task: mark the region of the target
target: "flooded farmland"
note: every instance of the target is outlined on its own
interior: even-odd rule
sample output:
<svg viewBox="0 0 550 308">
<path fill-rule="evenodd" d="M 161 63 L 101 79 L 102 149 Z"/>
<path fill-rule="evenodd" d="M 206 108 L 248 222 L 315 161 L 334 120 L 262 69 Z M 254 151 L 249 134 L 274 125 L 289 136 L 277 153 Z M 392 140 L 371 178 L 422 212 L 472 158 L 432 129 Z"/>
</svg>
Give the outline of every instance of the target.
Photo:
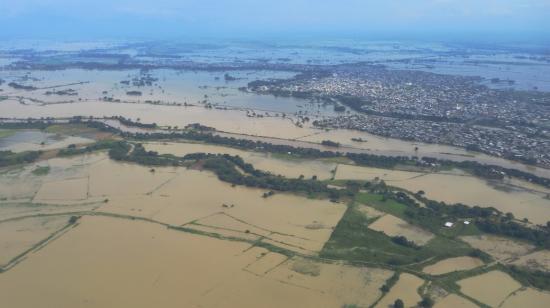
<svg viewBox="0 0 550 308">
<path fill-rule="evenodd" d="M 93 139 L 73 136 L 60 136 L 55 134 L 34 130 L 15 131 L 11 134 L 0 139 L 0 151 L 7 151 L 18 152 L 31 151 L 57 149 L 64 148 L 72 144 L 83 144 L 92 143 Z"/>
<path fill-rule="evenodd" d="M 492 183 L 475 177 L 461 174 L 445 173 L 428 173 L 381 169 L 339 164 L 334 179 L 372 180 L 376 178 L 383 180 L 389 185 L 406 189 L 413 192 L 423 190 L 428 198 L 449 203 L 459 203 L 489 207 L 493 207 L 503 212 L 510 212 L 520 219 L 526 218 L 530 221 L 539 224 L 544 224 L 550 220 L 550 200 L 545 197 L 548 191 L 545 187 L 538 187 L 534 191 L 532 184 L 515 181 L 509 184 L 505 181 Z"/>
<path fill-rule="evenodd" d="M 8 222 L 0 221 L 2 254 L 2 261 L 8 262 L 19 254 L 29 251 L 21 262 L 0 275 L 1 302 L 12 307 L 25 307 L 44 304 L 57 307 L 89 306 L 114 307 L 126 306 L 147 307 L 155 303 L 171 306 L 176 303 L 209 307 L 265 306 L 266 297 L 275 296 L 283 298 L 289 306 L 339 307 L 346 304 L 371 304 L 380 297 L 379 288 L 392 273 L 391 271 L 294 259 L 254 245 L 259 241 L 306 255 L 316 254 L 322 247 L 346 209 L 344 205 L 279 193 L 267 199 L 262 197 L 263 190 L 237 187 L 221 182 L 209 172 L 171 167 L 150 168 L 111 161 L 104 153 L 66 158 L 53 158 L 39 163 L 51 167 L 47 175 L 33 175 L 33 165 L 0 174 L 2 180 L 24 177 L 31 184 L 26 197 L 1 193 L 0 213 L 15 220 Z M 72 214 L 81 217 L 70 229 L 50 240 L 49 236 L 66 225 Z M 53 275 L 58 278 L 53 285 L 48 277 Z M 28 296 L 46 291 L 48 296 Z M 46 239 L 42 248 L 33 246 Z M 2 186 L 2 192 L 11 188 Z"/>
<path fill-rule="evenodd" d="M 28 191 L 28 198 L 38 204 L 65 204 L 69 212 L 73 203 L 99 203 L 99 211 L 127 215 L 134 215 L 170 224 L 179 225 L 195 222 L 202 225 L 217 228 L 218 232 L 223 234 L 224 230 L 240 232 L 244 236 L 256 227 L 264 238 L 293 248 L 308 253 L 317 251 L 321 248 L 345 210 L 345 206 L 322 200 L 313 200 L 291 195 L 279 194 L 267 199 L 262 197 L 264 190 L 239 187 L 233 187 L 229 184 L 221 182 L 212 174 L 195 170 L 185 170 L 168 167 L 156 169 L 154 173 L 147 168 L 130 164 L 116 163 L 110 160 L 103 154 L 91 155 L 84 160 L 55 158 L 49 161 L 49 165 L 53 166 L 51 173 L 36 180 L 34 191 Z M 3 197 L 6 202 L 17 201 L 7 196 Z M 58 166 L 64 166 L 63 172 L 59 172 Z M 213 219 L 217 215 L 226 219 Z M 109 202 L 101 204 L 105 199 Z"/>
<path fill-rule="evenodd" d="M 70 307 L 91 305 L 105 307 L 150 307 L 159 303 L 165 306 L 172 306 L 184 303 L 189 306 L 216 307 L 234 307 L 253 306 L 276 307 L 283 301 L 290 306 L 340 307 L 345 304 L 361 303 L 363 294 L 370 288 L 374 290 L 390 274 L 374 270 L 319 265 L 321 269 L 319 275 L 310 279 L 320 283 L 299 287 L 300 279 L 277 272 L 282 258 L 268 260 L 272 254 L 261 248 L 251 248 L 249 244 L 222 240 L 171 230 L 157 224 L 114 218 L 84 217 L 74 229 L 35 254 L 17 267 L 0 276 L 0 292 L 3 302 L 12 307 L 27 307 L 37 305 L 46 305 L 58 307 Z M 372 277 L 366 286 L 358 288 L 351 278 L 361 281 L 366 277 Z M 342 288 L 338 281 L 342 280 L 357 287 L 353 291 Z M 272 306 L 270 299 L 275 296 L 279 304 Z M 55 285 L 51 283 L 51 276 L 57 277 Z M 261 269 L 254 264 L 261 263 Z"/>
<path fill-rule="evenodd" d="M 544 223 L 550 219 L 550 201 L 544 197 L 550 190 L 524 181 L 514 180 L 506 180 L 502 182 L 490 182 L 458 172 L 427 173 L 364 167 L 313 160 L 293 160 L 272 158 L 267 154 L 244 151 L 226 147 L 191 143 L 151 143 L 144 146 L 148 149 L 165 154 L 183 155 L 196 152 L 203 152 L 221 154 L 239 155 L 259 169 L 288 177 L 297 177 L 301 175 L 308 177 L 316 175 L 321 179 L 327 179 L 333 176 L 337 180 L 373 180 L 377 178 L 384 181 L 390 185 L 403 188 L 415 192 L 421 190 L 425 191 L 428 198 L 449 203 L 460 203 L 483 206 L 492 206 L 504 212 L 510 212 L 519 218 L 526 218 L 535 223 Z M 333 170 L 337 170 L 335 174 L 331 174 Z"/>
<path fill-rule="evenodd" d="M 484 263 L 479 259 L 471 257 L 457 257 L 443 260 L 436 263 L 428 266 L 423 269 L 423 272 L 428 273 L 434 275 L 438 275 L 445 274 L 450 272 L 466 270 L 472 269 L 483 265 Z"/>
<path fill-rule="evenodd" d="M 470 245 L 487 253 L 497 260 L 507 261 L 508 260 L 514 260 L 531 252 L 535 247 L 528 243 L 513 240 L 504 237 L 487 235 L 483 235 L 481 236 L 467 236 L 460 238 L 464 241 L 470 244 Z"/>
<path fill-rule="evenodd" d="M 369 228 L 373 230 L 382 232 L 390 236 L 403 236 L 409 240 L 419 245 L 425 245 L 435 236 L 431 233 L 422 229 L 412 225 L 399 218 L 389 214 L 387 214 L 379 218 L 373 223 L 369 225 Z"/>
<path fill-rule="evenodd" d="M 422 299 L 416 290 L 421 287 L 424 282 L 423 280 L 413 275 L 406 273 L 400 275 L 398 282 L 391 289 L 382 299 L 375 307 L 379 308 L 383 308 L 388 307 L 394 303 L 398 299 L 402 299 L 406 307 L 415 307 L 417 303 Z"/>
<path fill-rule="evenodd" d="M 471 302 L 464 298 L 454 294 L 449 294 L 440 301 L 436 303 L 434 307 L 439 308 L 453 307 L 460 308 L 473 308 L 478 307 L 477 305 Z"/>
<path fill-rule="evenodd" d="M 429 144 L 381 137 L 364 132 L 339 129 L 317 129 L 311 122 L 338 114 L 333 105 L 319 100 L 255 94 L 246 89 L 247 82 L 296 76 L 294 72 L 261 70 L 257 71 L 123 70 L 118 71 L 70 69 L 22 73 L 6 70 L 0 72 L 4 80 L 34 85 L 35 89 L 20 89 L 0 82 L 0 112 L 3 123 L 24 125 L 27 118 L 57 119 L 42 128 L 0 129 L 0 150 L 22 155 L 30 151 L 42 151 L 32 162 L 16 161 L 0 169 L 0 307 L 152 307 L 390 307 L 399 298 L 410 308 L 432 295 L 437 307 L 472 307 L 476 301 L 493 307 L 541 306 L 548 301 L 548 294 L 491 266 L 517 266 L 522 270 L 550 271 L 548 251 L 537 243 L 487 234 L 464 236 L 443 233 L 407 218 L 389 202 L 357 204 L 357 194 L 390 196 L 401 188 L 413 192 L 423 191 L 427 199 L 493 208 L 538 225 L 550 220 L 549 188 L 514 178 L 488 182 L 460 170 L 440 170 L 427 166 L 397 165 L 395 170 L 357 166 L 347 157 L 315 158 L 295 152 L 268 153 L 263 146 L 242 149 L 168 137 L 188 125 L 198 123 L 215 129 L 206 131 L 227 137 L 323 150 L 396 156 L 424 156 L 457 160 L 471 160 L 515 168 L 545 177 L 550 171 L 446 145 Z M 205 168 L 206 159 L 182 161 L 181 156 L 194 153 L 228 154 L 238 156 L 258 170 L 270 173 L 260 180 L 238 165 L 232 165 L 241 178 L 234 179 L 228 169 Z M 326 246 L 336 236 L 348 245 L 350 257 L 336 254 Z M 130 132 L 161 132 L 168 138 L 144 140 Z M 393 185 L 385 192 L 370 190 L 364 181 Z M 63 122 L 77 116 L 96 118 L 93 123 Z M 289 186 L 279 190 L 277 184 L 288 180 L 293 185 L 306 184 L 299 190 Z M 169 163 L 158 160 L 157 154 L 175 154 Z M 117 132 L 92 126 L 104 123 L 121 130 Z M 429 249 L 440 249 L 444 255 L 421 255 Z M 144 156 L 130 157 L 142 144 Z M 455 241 L 459 249 L 446 246 L 447 237 Z M 410 264 L 395 258 L 411 254 Z M 131 123 L 108 118 L 116 116 L 127 117 Z M 488 259 L 469 257 L 483 252 Z M 471 234 L 483 233 L 472 224 Z M 185 132 L 202 131 L 194 125 Z M 150 123 L 156 123 L 155 129 L 143 128 Z M 326 145 L 323 141 L 338 143 L 338 147 Z M 120 148 L 125 149 L 122 157 L 115 155 Z M 380 252 L 388 257 L 379 263 Z M 398 252 L 384 251 L 389 245 Z M 431 204 L 421 202 L 422 211 Z M 530 229 L 543 228 L 525 223 Z M 395 241 L 404 236 L 409 242 Z"/>
<path fill-rule="evenodd" d="M 531 288 L 528 288 L 515 292 L 508 297 L 501 307 L 508 308 L 524 306 L 529 307 L 538 308 L 542 308 L 547 306 L 550 301 L 550 293 L 533 289 Z"/>
<path fill-rule="evenodd" d="M 4 267 L 9 265 L 11 261 L 16 261 L 17 257 L 23 254 L 46 238 L 65 227 L 68 223 L 68 218 L 63 216 L 59 217 L 31 217 L 18 220 L 12 220 L 0 223 L 0 265 Z"/>
<path fill-rule="evenodd" d="M 500 271 L 492 271 L 474 277 L 465 279 L 458 282 L 461 288 L 461 292 L 476 299 L 485 304 L 494 307 L 499 307 L 507 298 L 511 293 L 518 290 L 522 287 L 518 282 L 514 280 L 508 275 Z"/>
<path fill-rule="evenodd" d="M 17 71 L 0 71 L 0 77 L 8 82 L 0 85 L 0 89 L 5 97 L 0 104 L 2 118 L 34 118 L 82 116 L 86 117 L 121 116 L 146 123 L 155 123 L 161 126 L 182 127 L 196 122 L 215 128 L 220 131 L 245 135 L 267 137 L 318 143 L 324 140 L 331 140 L 351 149 L 382 155 L 403 156 L 425 156 L 455 160 L 471 159 L 484 163 L 518 169 L 550 177 L 550 170 L 527 165 L 450 146 L 407 141 L 376 136 L 365 132 L 342 130 L 325 131 L 313 127 L 312 121 L 335 115 L 333 106 L 304 99 L 253 94 L 239 89 L 252 81 L 290 78 L 296 73 L 281 71 L 242 71 L 218 72 L 158 69 L 143 73 L 137 70 L 97 70 L 67 69 L 65 70 L 21 72 Z M 8 86 L 9 81 L 34 84 L 35 90 L 14 89 Z M 144 74 L 154 82 L 136 85 L 131 80 L 142 78 Z M 359 137 L 363 142 L 351 141 Z M 230 78 L 226 79 L 224 74 L 229 74 Z M 132 92 L 140 92 L 137 96 Z"/>
<path fill-rule="evenodd" d="M 316 176 L 320 179 L 328 179 L 332 177 L 332 172 L 335 168 L 337 164 L 327 162 L 303 159 L 289 159 L 277 158 L 273 154 L 265 153 L 244 151 L 232 148 L 204 144 L 192 143 L 148 143 L 144 145 L 147 150 L 155 151 L 161 154 L 172 154 L 180 156 L 193 153 L 204 153 L 237 155 L 243 158 L 246 162 L 251 164 L 257 169 L 269 172 L 276 175 L 281 175 L 290 178 L 296 178 L 302 175 L 308 178 Z"/>
</svg>

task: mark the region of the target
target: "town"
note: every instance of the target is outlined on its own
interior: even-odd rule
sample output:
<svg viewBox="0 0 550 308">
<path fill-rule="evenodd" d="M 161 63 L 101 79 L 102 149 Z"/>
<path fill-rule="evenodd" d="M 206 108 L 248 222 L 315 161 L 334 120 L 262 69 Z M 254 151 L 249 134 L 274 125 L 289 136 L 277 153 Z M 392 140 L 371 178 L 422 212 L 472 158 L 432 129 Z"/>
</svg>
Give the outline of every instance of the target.
<svg viewBox="0 0 550 308">
<path fill-rule="evenodd" d="M 339 116 L 325 118 L 312 122 L 317 126 L 323 128 L 342 128 L 359 130 L 383 136 L 429 143 L 446 144 L 505 158 L 548 167 L 550 163 L 550 131 L 548 124 L 550 117 L 550 94 L 546 92 L 532 91 L 500 90 L 492 89 L 482 84 L 480 78 L 437 74 L 417 71 L 391 70 L 378 66 L 364 64 L 351 66 L 347 65 L 335 66 L 314 72 L 307 72 L 287 80 L 258 81 L 249 83 L 247 90 L 259 93 L 329 101 L 335 104 L 335 111 L 342 111 Z"/>
</svg>

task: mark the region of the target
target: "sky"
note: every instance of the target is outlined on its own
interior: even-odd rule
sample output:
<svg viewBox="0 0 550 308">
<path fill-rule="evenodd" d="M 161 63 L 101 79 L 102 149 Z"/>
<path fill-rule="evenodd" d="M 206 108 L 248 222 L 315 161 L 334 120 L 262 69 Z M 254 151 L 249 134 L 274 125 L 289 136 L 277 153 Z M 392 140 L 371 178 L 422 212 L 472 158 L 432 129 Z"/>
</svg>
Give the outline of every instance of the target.
<svg viewBox="0 0 550 308">
<path fill-rule="evenodd" d="M 310 36 L 314 35 L 332 37 L 375 36 L 385 38 L 468 36 L 482 38 L 488 36 L 507 38 L 550 37 L 550 0 L 46 0 L 45 0 L 0 0 L 0 37 L 28 39 L 47 38 L 161 38 L 184 37 L 243 37 Z"/>
</svg>

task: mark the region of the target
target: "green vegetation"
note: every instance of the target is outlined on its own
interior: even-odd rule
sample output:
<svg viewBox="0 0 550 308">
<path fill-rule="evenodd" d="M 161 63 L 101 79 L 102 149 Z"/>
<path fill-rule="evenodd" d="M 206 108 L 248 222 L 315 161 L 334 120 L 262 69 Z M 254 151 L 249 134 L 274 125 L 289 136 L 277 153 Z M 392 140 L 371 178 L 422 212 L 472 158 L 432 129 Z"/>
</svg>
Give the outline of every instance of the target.
<svg viewBox="0 0 550 308">
<path fill-rule="evenodd" d="M 295 156 L 305 158 L 325 158 L 346 157 L 359 165 L 364 166 L 386 168 L 394 168 L 398 165 L 449 169 L 454 168 L 461 169 L 479 177 L 487 179 L 501 179 L 507 176 L 515 177 L 550 188 L 550 179 L 544 178 L 525 172 L 493 165 L 487 165 L 472 161 L 464 161 L 458 162 L 425 157 L 401 157 L 374 155 L 363 153 L 339 153 L 331 151 L 322 151 L 311 148 L 300 148 L 287 145 L 278 145 L 265 142 L 227 137 L 212 134 L 211 130 L 195 129 L 191 126 L 184 131 L 139 133 L 122 132 L 101 122 L 90 120 L 83 122 L 83 117 L 73 117 L 70 123 L 85 123 L 90 127 L 119 134 L 124 137 L 134 138 L 140 140 L 185 139 L 233 147 L 246 150 L 258 150 L 273 153 L 290 153 Z M 50 123 L 46 120 L 30 120 L 26 122 L 14 123 L 0 123 L 0 128 L 46 128 Z M 156 123 L 145 124 L 122 118 L 115 118 L 127 126 L 135 126 L 143 128 L 157 128 Z M 201 125 L 196 124 L 199 128 Z"/>
<path fill-rule="evenodd" d="M 103 140 L 84 147 L 78 148 L 73 145 L 69 145 L 67 148 L 59 150 L 58 155 L 61 156 L 68 156 L 79 155 L 96 151 L 103 150 L 112 149 L 116 148 L 129 146 L 128 142 L 121 141 L 107 140 Z M 126 151 L 124 154 L 128 153 Z"/>
<path fill-rule="evenodd" d="M 50 167 L 48 166 L 38 166 L 37 168 L 32 171 L 32 175 L 33 174 L 37 176 L 42 176 L 47 175 L 50 171 Z"/>
<path fill-rule="evenodd" d="M 45 131 L 49 133 L 68 135 L 89 135 L 98 131 L 84 124 L 72 123 L 70 124 L 58 124 L 50 125 L 45 128 Z"/>
<path fill-rule="evenodd" d="M 386 281 L 384 285 L 381 286 L 380 290 L 384 293 L 386 293 L 390 291 L 391 289 L 397 282 L 399 280 L 400 272 L 394 272 L 394 274 Z"/>
<path fill-rule="evenodd" d="M 512 216 L 503 213 L 493 208 L 484 208 L 477 206 L 472 207 L 462 204 L 454 204 L 450 205 L 425 198 L 421 193 L 414 194 L 415 198 L 423 202 L 427 206 L 423 207 L 403 191 L 391 191 L 382 181 L 378 183 L 367 185 L 370 189 L 371 193 L 358 194 L 356 201 L 370 205 L 375 208 L 402 218 L 411 223 L 422 227 L 427 230 L 445 237 L 452 238 L 463 235 L 477 235 L 483 232 L 511 237 L 527 241 L 539 247 L 550 248 L 550 230 L 547 226 L 536 228 L 532 228 L 513 220 Z M 445 222 L 454 222 L 455 226 L 451 228 L 442 228 Z M 466 225 L 461 222 L 467 221 L 471 223 Z"/>
<path fill-rule="evenodd" d="M 330 147 L 340 147 L 340 144 L 336 142 L 329 140 L 323 140 L 321 143 L 322 145 Z"/>
<path fill-rule="evenodd" d="M 418 304 L 419 307 L 427 308 L 431 308 L 435 304 L 434 300 L 429 297 L 426 296 L 422 298 L 422 299 Z"/>
<path fill-rule="evenodd" d="M 31 86 L 20 84 L 15 82 L 11 82 L 7 85 L 15 89 L 21 90 L 25 90 L 29 91 L 36 90 L 37 88 L 33 86 Z"/>
<path fill-rule="evenodd" d="M 255 187 L 272 190 L 302 192 L 312 195 L 319 194 L 325 195 L 334 200 L 338 199 L 347 193 L 337 189 L 330 188 L 324 183 L 313 179 L 290 179 L 280 176 L 275 176 L 265 172 L 256 169 L 250 164 L 245 163 L 240 156 L 231 156 L 226 154 L 220 155 L 196 154 L 186 155 L 185 159 L 198 159 L 203 161 L 203 168 L 214 172 L 220 180 L 237 185 L 244 185 L 250 187 Z M 243 175 L 237 168 L 237 167 L 247 173 Z"/>
<path fill-rule="evenodd" d="M 15 130 L 11 129 L 0 129 L 0 138 L 3 138 L 8 137 L 14 134 L 15 132 Z"/>
<path fill-rule="evenodd" d="M 368 264 L 386 264 L 392 266 L 407 266 L 433 259 L 439 260 L 450 257 L 461 256 L 467 255 L 474 250 L 466 244 L 457 240 L 449 239 L 438 235 L 424 246 L 419 247 L 416 245 L 402 245 L 383 233 L 369 229 L 368 226 L 372 221 L 366 215 L 355 208 L 355 206 L 350 206 L 336 227 L 329 240 L 325 245 L 320 254 L 323 257 L 333 259 L 342 259 L 354 262 L 364 262 Z"/>
<path fill-rule="evenodd" d="M 422 227 L 434 233 L 449 239 L 462 235 L 480 234 L 480 231 L 513 237 L 529 241 L 540 247 L 550 247 L 550 229 L 545 227 L 537 229 L 530 228 L 514 221 L 509 217 L 493 208 L 471 207 L 461 204 L 448 205 L 443 202 L 439 202 L 427 199 L 421 192 L 414 194 L 415 198 L 423 202 L 427 207 L 421 206 L 405 192 L 389 188 L 383 181 L 367 182 L 362 184 L 370 193 L 358 193 L 358 183 L 354 181 L 346 181 L 347 187 L 341 190 L 328 187 L 326 183 L 313 179 L 288 179 L 281 176 L 277 176 L 255 169 L 251 164 L 245 163 L 241 157 L 228 155 L 214 155 L 202 153 L 188 154 L 182 158 L 167 154 L 161 155 L 153 151 L 146 151 L 141 144 L 132 145 L 124 141 L 105 141 L 79 149 L 72 148 L 60 151 L 60 155 L 68 155 L 89 152 L 98 149 L 109 149 L 109 156 L 116 160 L 125 160 L 147 165 L 182 165 L 189 160 L 199 162 L 203 168 L 214 172 L 220 180 L 234 184 L 279 191 L 305 192 L 309 195 L 319 195 L 329 197 L 333 202 L 344 197 L 355 198 L 355 201 L 368 204 L 378 209 L 402 218 L 411 223 Z M 446 221 L 459 222 L 468 220 L 474 223 L 458 228 L 446 229 L 442 227 Z M 462 245 L 458 245 L 448 248 L 452 251 L 459 250 L 462 256 L 472 252 L 464 250 Z M 401 239 L 394 239 L 394 244 L 403 246 L 407 243 Z M 404 258 L 409 260 L 416 253 Z"/>
<path fill-rule="evenodd" d="M 508 267 L 508 273 L 515 279 L 524 285 L 531 285 L 537 288 L 545 290 L 550 290 L 550 273 L 537 270 L 538 271 L 529 271 L 524 269 L 517 266 L 511 265 L 513 266 Z"/>
<path fill-rule="evenodd" d="M 0 129 L 43 129 L 47 128 L 50 124 L 48 121 L 36 120 L 37 121 L 31 120 L 29 120 L 25 122 L 4 122 L 0 123 Z"/>
<path fill-rule="evenodd" d="M 401 299 L 397 299 L 397 301 L 396 299 L 393 305 L 394 308 L 404 308 L 405 306 L 404 307 L 404 303 Z"/>
<path fill-rule="evenodd" d="M 496 267 L 505 270 L 521 283 L 544 289 L 550 289 L 550 277 L 547 273 L 530 271 L 525 268 L 496 265 L 433 277 L 419 271 L 425 266 L 447 258 L 467 255 L 477 257 L 488 263 L 493 261 L 491 257 L 459 240 L 459 236 L 492 233 L 524 240 L 543 248 L 550 248 L 550 226 L 540 226 L 532 228 L 493 208 L 472 207 L 462 204 L 451 205 L 427 199 L 422 192 L 412 193 L 386 185 L 385 181 L 319 181 L 315 179 L 291 179 L 258 170 L 238 156 L 199 153 L 189 154 L 182 157 L 145 150 L 141 144 L 115 140 L 106 140 L 84 147 L 71 146 L 58 152 L 60 156 L 76 155 L 106 149 L 113 160 L 127 161 L 150 166 L 180 166 L 189 165 L 211 171 L 221 180 L 232 184 L 265 189 L 264 197 L 268 197 L 280 191 L 293 192 L 313 197 L 329 198 L 334 201 L 340 200 L 349 201 L 348 208 L 320 253 L 321 258 L 345 260 L 353 264 L 369 265 L 390 268 L 399 272 L 409 272 L 431 281 L 449 291 L 460 293 L 456 281 Z M 286 159 L 311 158 L 352 161 L 359 165 L 387 168 L 398 166 L 423 166 L 426 161 L 400 157 L 388 157 L 365 154 L 343 154 L 307 148 L 300 148 L 218 136 L 191 129 L 180 133 L 164 134 L 159 133 L 145 134 L 120 134 L 140 140 L 150 140 L 179 138 L 223 145 L 248 150 L 267 152 Z M 367 228 L 376 218 L 367 216 L 357 208 L 360 204 L 365 204 L 385 213 L 391 214 L 436 235 L 426 245 L 420 246 L 402 236 L 393 237 Z M 10 152 L 0 152 L 0 166 L 35 161 L 41 152 L 14 153 Z M 476 163 L 467 162 L 458 163 L 452 162 L 453 166 L 459 166 L 488 179 L 503 175 L 488 165 L 475 172 Z M 90 122 L 87 126 L 107 130 L 113 130 L 98 122 Z M 421 306 L 430 308 L 430 299 L 423 299 Z M 443 228 L 444 222 L 455 222 L 453 228 Z M 337 184 L 344 189 L 331 188 L 328 184 Z M 445 162 L 435 161 L 442 167 L 449 167 Z M 386 284 L 388 291 L 392 284 L 390 279 Z M 31 127 L 40 124 L 31 122 Z M 270 250 L 280 249 L 274 246 Z"/>
<path fill-rule="evenodd" d="M 0 151 L 0 167 L 2 167 L 19 164 L 25 163 L 29 163 L 33 162 L 38 159 L 38 157 L 43 153 L 40 151 L 29 151 L 20 153 L 16 153 L 9 151 Z"/>
<path fill-rule="evenodd" d="M 145 128 L 152 129 L 157 127 L 157 123 L 147 124 L 133 121 L 120 116 L 119 117 L 115 117 L 120 123 L 127 126 Z M 137 92 L 139 91 L 134 91 Z"/>
<path fill-rule="evenodd" d="M 411 248 L 418 249 L 420 249 L 421 248 L 412 241 L 409 241 L 406 237 L 402 236 L 395 236 L 391 238 L 392 242 L 393 242 L 396 244 Z"/>
</svg>

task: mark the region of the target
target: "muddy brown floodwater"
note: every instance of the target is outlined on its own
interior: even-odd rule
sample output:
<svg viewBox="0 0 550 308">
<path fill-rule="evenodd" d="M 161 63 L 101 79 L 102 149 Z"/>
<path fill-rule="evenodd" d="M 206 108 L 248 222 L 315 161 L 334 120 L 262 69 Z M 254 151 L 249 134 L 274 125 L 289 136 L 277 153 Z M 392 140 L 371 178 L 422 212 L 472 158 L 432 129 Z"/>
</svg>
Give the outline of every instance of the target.
<svg viewBox="0 0 550 308">
<path fill-rule="evenodd" d="M 457 282 L 461 289 L 461 292 L 476 299 L 483 303 L 497 308 L 512 292 L 518 291 L 521 287 L 519 283 L 503 272 L 499 271 L 492 271 L 483 274 L 462 280 Z"/>
<path fill-rule="evenodd" d="M 397 282 L 386 295 L 385 294 L 381 301 L 377 303 L 376 308 L 383 308 L 390 307 L 397 299 L 401 299 L 404 303 L 406 307 L 416 307 L 417 303 L 421 300 L 421 298 L 417 291 L 423 284 L 425 281 L 413 275 L 406 273 L 404 273 L 399 276 L 399 280 Z"/>
<path fill-rule="evenodd" d="M 269 172 L 273 174 L 280 175 L 290 178 L 296 178 L 302 175 L 310 179 L 314 175 L 321 179 L 328 179 L 332 177 L 332 172 L 335 168 L 336 164 L 316 160 L 296 159 L 291 160 L 287 159 L 278 159 L 267 153 L 244 151 L 232 148 L 198 143 L 146 143 L 144 145 L 147 150 L 151 150 L 163 154 L 172 154 L 182 156 L 192 153 L 204 153 L 238 155 L 243 158 L 246 162 L 251 164 L 257 169 Z"/>
<path fill-rule="evenodd" d="M 383 270 L 319 264 L 320 270 L 318 276 L 308 276 L 294 271 L 287 266 L 295 261 L 285 257 L 245 243 L 221 240 L 177 231 L 152 223 L 103 217 L 84 217 L 74 229 L 36 253 L 16 267 L 0 275 L 0 302 L 9 307 L 151 307 L 155 306 L 170 307 L 282 307 L 340 307 L 346 304 L 370 303 L 380 294 L 377 289 L 392 272 Z"/>
<path fill-rule="evenodd" d="M 472 269 L 483 265 L 484 263 L 480 259 L 471 257 L 463 256 L 465 257 L 458 257 L 446 259 L 438 262 L 432 265 L 427 266 L 423 270 L 423 272 L 433 275 L 439 275 L 455 271 L 459 271 Z"/>
</svg>

